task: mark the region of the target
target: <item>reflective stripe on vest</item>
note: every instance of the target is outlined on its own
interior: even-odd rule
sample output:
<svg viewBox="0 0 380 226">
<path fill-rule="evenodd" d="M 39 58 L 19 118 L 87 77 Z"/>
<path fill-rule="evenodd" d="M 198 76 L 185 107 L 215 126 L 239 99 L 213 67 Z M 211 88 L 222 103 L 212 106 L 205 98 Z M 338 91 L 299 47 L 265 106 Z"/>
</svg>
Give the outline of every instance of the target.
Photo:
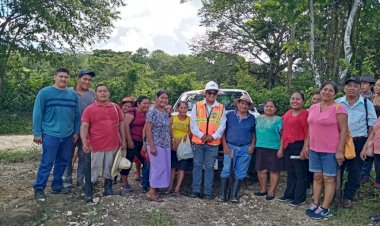
<svg viewBox="0 0 380 226">
<path fill-rule="evenodd" d="M 204 101 L 200 101 L 196 103 L 196 113 L 197 117 L 196 120 L 199 128 L 201 132 L 207 135 L 211 135 L 215 133 L 219 126 L 221 118 L 223 113 L 224 107 L 223 105 L 219 103 L 211 109 L 209 116 L 208 118 L 207 115 L 207 109 L 206 105 Z M 204 144 L 200 138 L 195 135 L 193 135 L 192 140 L 193 143 L 198 144 Z M 208 143 L 210 145 L 216 146 L 221 144 L 221 139 L 217 139 L 213 141 Z"/>
</svg>

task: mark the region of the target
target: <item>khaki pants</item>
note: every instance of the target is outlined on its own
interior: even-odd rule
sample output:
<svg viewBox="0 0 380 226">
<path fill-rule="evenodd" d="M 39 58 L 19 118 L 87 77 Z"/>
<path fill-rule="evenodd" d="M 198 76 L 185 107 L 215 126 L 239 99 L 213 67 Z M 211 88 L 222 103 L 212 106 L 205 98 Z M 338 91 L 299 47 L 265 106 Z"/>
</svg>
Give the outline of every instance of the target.
<svg viewBox="0 0 380 226">
<path fill-rule="evenodd" d="M 116 150 L 110 151 L 103 151 L 91 152 L 91 181 L 92 183 L 96 182 L 99 175 L 100 170 L 103 169 L 103 174 L 102 174 L 104 179 L 112 179 L 111 174 L 112 167 L 113 163 L 114 155 L 116 153 L 117 149 Z"/>
</svg>

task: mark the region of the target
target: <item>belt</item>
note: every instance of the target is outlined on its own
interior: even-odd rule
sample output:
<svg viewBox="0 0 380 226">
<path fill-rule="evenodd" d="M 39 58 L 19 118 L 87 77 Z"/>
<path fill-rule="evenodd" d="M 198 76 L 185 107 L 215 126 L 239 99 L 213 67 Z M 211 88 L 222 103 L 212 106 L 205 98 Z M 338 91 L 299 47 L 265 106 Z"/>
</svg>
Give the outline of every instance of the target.
<svg viewBox="0 0 380 226">
<path fill-rule="evenodd" d="M 228 144 L 235 146 L 241 147 L 251 144 L 251 142 L 244 144 L 235 144 L 227 141 Z"/>
<path fill-rule="evenodd" d="M 359 141 L 357 140 L 367 139 L 367 137 L 365 136 L 362 136 L 358 137 L 352 137 L 353 141 Z"/>
</svg>

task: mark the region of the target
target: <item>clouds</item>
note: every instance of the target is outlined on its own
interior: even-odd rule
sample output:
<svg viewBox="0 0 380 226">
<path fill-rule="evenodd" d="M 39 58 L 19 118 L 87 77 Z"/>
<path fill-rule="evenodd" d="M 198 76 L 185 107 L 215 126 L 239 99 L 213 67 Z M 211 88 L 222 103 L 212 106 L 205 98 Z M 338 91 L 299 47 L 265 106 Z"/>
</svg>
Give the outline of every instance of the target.
<svg viewBox="0 0 380 226">
<path fill-rule="evenodd" d="M 203 28 L 199 27 L 199 18 L 196 13 L 201 6 L 200 0 L 193 0 L 184 4 L 180 4 L 180 0 L 129 0 L 126 7 L 121 8 L 121 19 L 114 22 L 115 28 L 110 39 L 105 42 L 99 44 L 94 48 L 111 49 L 118 51 L 134 51 L 141 47 L 147 48 L 151 51 L 160 49 L 170 54 L 191 53 L 186 43 L 193 37 L 203 32 Z"/>
</svg>

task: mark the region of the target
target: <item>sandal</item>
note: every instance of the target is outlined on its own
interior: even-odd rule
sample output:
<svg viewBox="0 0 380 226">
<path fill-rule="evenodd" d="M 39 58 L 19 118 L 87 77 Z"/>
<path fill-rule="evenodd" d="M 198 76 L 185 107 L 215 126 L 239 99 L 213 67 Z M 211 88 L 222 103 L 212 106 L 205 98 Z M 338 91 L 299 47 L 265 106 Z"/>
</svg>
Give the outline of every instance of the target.
<svg viewBox="0 0 380 226">
<path fill-rule="evenodd" d="M 171 194 L 174 196 L 180 196 L 180 192 L 176 192 L 176 191 Z"/>
<path fill-rule="evenodd" d="M 149 201 L 162 202 L 165 201 L 158 196 L 160 195 L 151 196 L 153 195 L 147 195 L 147 200 Z"/>
<path fill-rule="evenodd" d="M 254 195 L 257 196 L 266 196 L 267 194 L 267 192 L 255 192 Z"/>
<path fill-rule="evenodd" d="M 379 222 L 380 220 L 380 215 L 376 215 L 371 217 L 370 216 L 370 221 L 373 222 Z"/>
</svg>

